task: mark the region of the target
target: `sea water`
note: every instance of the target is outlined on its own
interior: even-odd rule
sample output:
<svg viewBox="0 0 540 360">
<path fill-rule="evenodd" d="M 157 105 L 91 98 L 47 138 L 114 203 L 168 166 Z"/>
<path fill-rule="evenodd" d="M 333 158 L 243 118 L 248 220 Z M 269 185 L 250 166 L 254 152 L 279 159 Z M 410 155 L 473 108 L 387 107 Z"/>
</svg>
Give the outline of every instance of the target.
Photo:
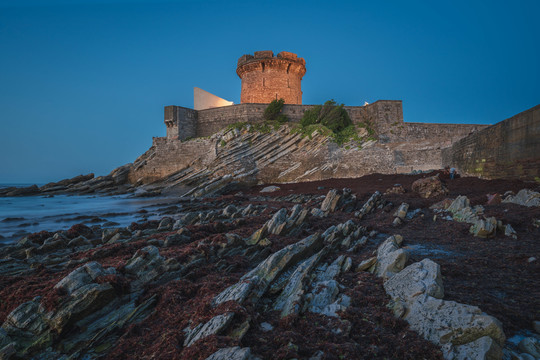
<svg viewBox="0 0 540 360">
<path fill-rule="evenodd" d="M 174 201 L 170 198 L 135 198 L 127 195 L 111 196 L 100 196 L 92 195 L 84 196 L 56 195 L 52 197 L 41 196 L 9 197 L 0 198 L 0 244 L 15 241 L 26 234 L 46 230 L 51 232 L 61 230 L 69 229 L 72 225 L 82 223 L 88 226 L 96 225 L 115 226 L 126 226 L 136 221 L 154 218 L 153 211 Z"/>
</svg>

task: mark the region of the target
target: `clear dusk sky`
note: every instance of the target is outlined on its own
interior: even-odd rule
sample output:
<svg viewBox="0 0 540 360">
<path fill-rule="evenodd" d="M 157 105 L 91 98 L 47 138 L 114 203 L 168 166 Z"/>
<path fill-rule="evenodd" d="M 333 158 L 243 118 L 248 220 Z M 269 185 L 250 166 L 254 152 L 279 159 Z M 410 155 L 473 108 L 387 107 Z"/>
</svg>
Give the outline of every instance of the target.
<svg viewBox="0 0 540 360">
<path fill-rule="evenodd" d="M 332 98 L 347 105 L 361 105 L 381 99 L 403 100 L 404 118 L 406 122 L 428 122 L 493 124 L 540 103 L 540 1 L 261 1 L 182 1 L 0 0 L 0 183 L 43 183 L 90 172 L 103 176 L 116 167 L 133 161 L 151 146 L 153 136 L 164 136 L 163 105 L 193 106 L 193 87 L 196 86 L 236 103 L 240 101 L 240 80 L 235 73 L 237 58 L 258 50 L 291 51 L 305 58 L 307 70 L 302 86 L 304 104 L 316 104 Z"/>
</svg>

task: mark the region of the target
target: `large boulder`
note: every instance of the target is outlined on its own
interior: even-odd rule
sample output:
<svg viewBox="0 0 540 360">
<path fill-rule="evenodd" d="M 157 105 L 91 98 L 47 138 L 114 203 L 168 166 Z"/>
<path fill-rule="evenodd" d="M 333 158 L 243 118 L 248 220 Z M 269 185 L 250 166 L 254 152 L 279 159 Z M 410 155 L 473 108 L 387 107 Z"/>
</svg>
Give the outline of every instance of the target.
<svg viewBox="0 0 540 360">
<path fill-rule="evenodd" d="M 407 261 L 409 256 L 408 252 L 401 248 L 400 247 L 403 238 L 399 235 L 388 237 L 377 249 L 377 262 L 374 271 L 376 275 L 385 279 L 389 278 L 403 269 Z"/>
<path fill-rule="evenodd" d="M 437 175 L 431 177 L 419 179 L 412 183 L 412 190 L 417 193 L 424 198 L 428 198 L 435 197 L 448 194 L 448 190 L 444 184 Z"/>
<path fill-rule="evenodd" d="M 398 298 L 407 303 L 411 303 L 417 297 L 422 295 L 442 299 L 444 295 L 444 290 L 442 282 L 442 278 L 439 264 L 436 263 L 429 259 L 423 259 L 422 261 L 414 263 L 408 266 L 400 272 L 393 276 L 384 283 L 384 287 L 387 293 L 393 298 Z"/>
<path fill-rule="evenodd" d="M 478 340 L 484 337 L 489 337 L 492 341 L 481 343 L 484 353 L 496 354 L 495 358 L 502 358 L 501 350 L 506 339 L 500 322 L 495 318 L 484 313 L 477 307 L 427 296 L 425 299 L 418 299 L 412 303 L 405 318 L 412 328 L 426 339 L 442 346 L 445 353 L 445 358 L 456 358 L 455 352 L 465 354 L 479 351 Z M 489 358 L 487 356 L 477 357 L 457 357 L 461 359 Z"/>
<path fill-rule="evenodd" d="M 104 275 L 108 275 L 112 273 L 111 271 L 106 271 L 99 263 L 95 262 L 89 262 L 73 271 L 61 280 L 55 285 L 55 289 L 61 290 L 65 291 L 69 296 L 74 292 L 80 288 L 93 282 L 97 278 Z"/>
<path fill-rule="evenodd" d="M 505 198 L 502 202 L 508 202 L 530 207 L 533 206 L 540 206 L 540 193 L 533 191 L 529 189 L 522 189 L 514 196 L 510 195 Z"/>
</svg>

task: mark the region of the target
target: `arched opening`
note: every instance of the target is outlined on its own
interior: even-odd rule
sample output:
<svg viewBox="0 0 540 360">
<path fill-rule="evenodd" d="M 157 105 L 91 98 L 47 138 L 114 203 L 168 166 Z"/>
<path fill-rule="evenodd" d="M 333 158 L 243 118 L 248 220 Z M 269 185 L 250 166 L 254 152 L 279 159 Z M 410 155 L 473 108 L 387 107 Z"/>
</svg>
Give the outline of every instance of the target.
<svg viewBox="0 0 540 360">
<path fill-rule="evenodd" d="M 286 69 L 287 74 L 289 74 L 289 69 L 290 71 L 291 64 L 289 63 L 287 67 L 287 71 Z"/>
</svg>

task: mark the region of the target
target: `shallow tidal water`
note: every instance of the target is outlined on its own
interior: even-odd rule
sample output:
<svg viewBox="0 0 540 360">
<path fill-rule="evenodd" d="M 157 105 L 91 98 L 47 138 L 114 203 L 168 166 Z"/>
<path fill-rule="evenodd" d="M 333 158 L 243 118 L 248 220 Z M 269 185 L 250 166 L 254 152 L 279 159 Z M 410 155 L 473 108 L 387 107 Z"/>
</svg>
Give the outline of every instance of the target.
<svg viewBox="0 0 540 360">
<path fill-rule="evenodd" d="M 155 210 L 175 201 L 175 198 L 135 198 L 128 195 L 112 196 L 99 196 L 93 195 L 83 196 L 57 195 L 53 197 L 34 196 L 22 197 L 10 197 L 0 198 L 0 244 L 14 242 L 26 234 L 44 230 L 55 231 L 69 229 L 72 225 L 81 223 L 88 226 L 97 225 L 108 227 L 127 226 L 133 222 L 146 219 L 151 220 L 156 217 Z"/>
</svg>

